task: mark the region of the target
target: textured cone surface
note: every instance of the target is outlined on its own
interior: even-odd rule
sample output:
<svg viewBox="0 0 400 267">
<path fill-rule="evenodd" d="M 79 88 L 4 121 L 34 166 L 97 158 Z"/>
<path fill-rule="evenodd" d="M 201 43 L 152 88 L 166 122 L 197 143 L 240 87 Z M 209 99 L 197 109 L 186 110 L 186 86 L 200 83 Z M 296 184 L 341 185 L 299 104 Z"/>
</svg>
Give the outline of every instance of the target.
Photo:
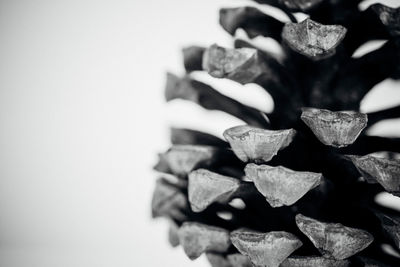
<svg viewBox="0 0 400 267">
<path fill-rule="evenodd" d="M 188 257 L 193 260 L 199 257 L 203 253 L 207 251 L 218 252 L 226 252 L 231 244 L 229 236 L 229 232 L 221 228 L 209 226 L 197 223 L 189 222 L 185 222 L 180 228 L 178 232 L 179 241 Z"/>
<path fill-rule="evenodd" d="M 346 33 L 346 29 L 339 25 L 323 25 L 309 19 L 307 19 L 300 23 L 287 23 L 283 29 L 282 35 L 287 44 L 294 50 L 306 56 L 317 60 L 331 55 L 335 53 L 335 49 L 340 42 L 344 37 Z"/>
<path fill-rule="evenodd" d="M 322 174 L 307 172 L 296 172 L 281 166 L 273 167 L 266 165 L 258 165 L 250 163 L 246 166 L 245 171 L 247 177 L 254 182 L 256 187 L 266 198 L 269 204 L 273 207 L 280 207 L 284 205 L 288 206 L 293 204 L 297 201 L 309 191 L 319 185 L 321 181 Z"/>
<path fill-rule="evenodd" d="M 373 237 L 367 232 L 363 230 L 351 228 L 338 223 L 323 223 L 300 214 L 296 216 L 296 223 L 299 228 L 311 241 L 320 251 L 325 256 L 340 260 L 346 259 L 364 249 L 372 243 Z"/>
<path fill-rule="evenodd" d="M 240 181 L 237 179 L 217 174 L 204 169 L 199 169 L 194 171 L 189 174 L 189 178 L 188 193 L 190 203 L 193 211 L 198 212 L 202 211 L 209 206 L 212 202 L 227 202 L 235 192 L 239 189 L 240 185 Z"/>
<path fill-rule="evenodd" d="M 362 131 L 367 125 L 367 116 L 364 114 L 356 112 L 333 112 L 328 110 L 311 108 L 304 108 L 301 117 L 306 126 L 307 124 L 316 136 L 323 144 L 338 147 L 343 147 L 351 144 L 355 141 Z"/>
<path fill-rule="evenodd" d="M 398 196 L 400 196 L 400 160 L 391 160 L 377 157 L 373 155 L 367 155 L 365 156 L 352 156 L 350 157 L 352 161 L 361 174 L 368 182 L 373 183 L 378 183 L 382 185 L 385 189 L 385 190 Z"/>
<path fill-rule="evenodd" d="M 169 216 L 173 218 L 182 220 L 185 219 L 185 216 L 180 210 L 185 208 L 187 205 L 187 200 L 185 196 L 175 187 L 169 184 L 163 179 L 159 179 L 156 185 L 151 204 L 152 208 L 152 216 L 155 217 L 165 216 Z"/>
<path fill-rule="evenodd" d="M 293 129 L 273 131 L 269 130 L 265 130 L 249 126 L 239 126 L 228 129 L 223 134 L 225 138 L 230 144 L 234 152 L 239 159 L 245 162 L 268 162 L 277 154 L 279 150 L 283 149 L 291 143 L 296 133 Z"/>
<path fill-rule="evenodd" d="M 208 146 L 177 145 L 175 145 L 170 149 L 163 155 L 163 159 L 166 163 L 172 172 L 177 175 L 184 176 L 199 166 L 207 165 L 211 165 L 215 161 L 215 157 L 217 153 L 217 151 L 214 147 Z"/>
<path fill-rule="evenodd" d="M 242 254 L 247 255 L 255 266 L 277 267 L 291 254 L 303 244 L 295 235 L 285 232 L 274 232 L 264 233 L 248 232 L 239 230 L 231 233 L 231 239 L 233 244 Z"/>
</svg>

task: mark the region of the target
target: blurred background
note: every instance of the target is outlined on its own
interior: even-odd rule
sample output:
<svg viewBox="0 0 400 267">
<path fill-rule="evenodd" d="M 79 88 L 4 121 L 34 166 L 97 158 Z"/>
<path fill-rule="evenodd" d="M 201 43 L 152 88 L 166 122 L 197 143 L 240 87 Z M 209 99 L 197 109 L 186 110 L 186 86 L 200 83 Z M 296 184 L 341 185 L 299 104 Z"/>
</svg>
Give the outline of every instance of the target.
<svg viewBox="0 0 400 267">
<path fill-rule="evenodd" d="M 233 41 L 218 24 L 218 9 L 223 6 L 238 6 L 252 2 L 219 0 L 208 1 L 178 0 L 165 1 L 81 0 L 58 1 L 52 0 L 0 0 L 0 267 L 101 266 L 209 266 L 203 256 L 191 264 L 180 248 L 172 249 L 167 241 L 167 222 L 160 220 L 151 220 L 150 203 L 156 175 L 151 169 L 156 161 L 156 155 L 168 147 L 168 125 L 183 126 L 195 129 L 204 129 L 221 137 L 223 129 L 242 123 L 238 120 L 218 112 L 205 112 L 192 104 L 176 101 L 167 107 L 164 103 L 163 91 L 166 71 L 183 74 L 180 49 L 187 45 L 196 44 L 206 46 L 215 43 L 229 47 Z M 245 90 L 235 90 L 239 85 L 210 78 L 200 74 L 198 79 L 206 79 L 218 89 L 235 98 L 266 111 L 273 109 L 271 99 L 262 89 L 249 85 Z M 362 111 L 371 111 L 400 103 L 399 83 L 387 80 L 372 90 L 363 103 Z M 390 136 L 399 135 L 399 121 L 380 122 L 372 133 Z M 276 50 L 273 44 L 261 39 L 255 41 Z M 361 53 L 380 45 L 379 41 L 364 49 Z M 392 6 L 398 5 L 396 0 L 383 1 Z M 365 6 L 377 1 L 366 1 Z"/>
</svg>

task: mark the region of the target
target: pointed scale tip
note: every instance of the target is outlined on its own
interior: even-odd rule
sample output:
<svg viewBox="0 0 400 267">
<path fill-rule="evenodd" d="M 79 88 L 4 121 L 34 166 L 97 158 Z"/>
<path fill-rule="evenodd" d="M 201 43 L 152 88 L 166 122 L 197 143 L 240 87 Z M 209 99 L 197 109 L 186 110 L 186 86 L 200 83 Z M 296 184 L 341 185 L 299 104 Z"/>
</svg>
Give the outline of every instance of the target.
<svg viewBox="0 0 400 267">
<path fill-rule="evenodd" d="M 265 197 L 268 203 L 273 207 L 289 206 L 295 203 L 309 191 L 316 187 L 321 183 L 322 175 L 321 173 L 303 172 L 294 171 L 281 166 L 273 167 L 266 165 L 257 165 L 252 163 L 246 165 L 245 169 L 246 177 L 253 181 L 256 187 Z"/>
<path fill-rule="evenodd" d="M 333 258 L 337 260 L 343 260 L 348 258 L 363 250 L 371 244 L 374 240 L 372 235 L 364 230 L 347 227 L 339 223 L 325 223 L 305 216 L 301 214 L 296 214 L 296 223 L 301 232 L 303 232 L 311 241 L 324 257 Z"/>
<path fill-rule="evenodd" d="M 183 248 L 187 256 L 192 260 L 196 259 L 202 254 L 209 251 L 222 253 L 227 252 L 231 244 L 228 231 L 224 229 L 218 227 L 210 226 L 198 223 L 192 222 L 185 222 L 178 230 L 179 241 Z"/>
<path fill-rule="evenodd" d="M 260 233 L 241 230 L 237 230 L 231 233 L 231 240 L 234 246 L 244 255 L 248 256 L 252 263 L 256 266 L 278 267 L 283 261 L 297 249 L 302 246 L 302 242 L 297 237 L 290 233 L 282 231 L 276 231 L 265 233 Z"/>
<path fill-rule="evenodd" d="M 182 210 L 187 209 L 187 200 L 184 194 L 175 187 L 167 182 L 165 179 L 162 178 L 157 180 L 156 186 L 153 195 L 151 203 L 152 213 L 153 218 L 165 216 L 166 217 L 170 217 L 179 220 L 185 220 L 186 216 L 182 212 Z"/>
<path fill-rule="evenodd" d="M 367 125 L 367 115 L 362 113 L 351 111 L 341 111 L 335 112 L 324 109 L 310 108 L 303 108 L 302 110 L 301 119 L 312 131 L 319 141 L 326 145 L 337 147 L 344 147 L 354 143 L 362 131 Z"/>
<path fill-rule="evenodd" d="M 191 207 L 194 212 L 200 212 L 204 210 L 211 204 L 215 202 L 223 203 L 227 203 L 234 197 L 236 192 L 240 189 L 241 184 L 239 180 L 231 177 L 220 175 L 216 173 L 203 169 L 199 169 L 194 171 L 189 174 L 188 195 L 189 200 Z"/>
<path fill-rule="evenodd" d="M 289 47 L 295 51 L 313 60 L 317 60 L 324 59 L 336 53 L 336 47 L 342 42 L 347 30 L 343 26 L 337 25 L 324 25 L 316 22 L 310 19 L 307 19 L 299 23 L 294 23 L 290 22 L 285 25 L 282 32 L 282 38 Z"/>
<path fill-rule="evenodd" d="M 228 78 L 243 84 L 248 83 L 253 81 L 264 72 L 263 69 L 263 65 L 258 62 L 258 53 L 256 49 L 248 48 L 242 48 L 236 49 L 224 48 L 214 44 L 205 51 L 203 58 L 203 69 L 207 71 L 212 76 L 218 78 Z"/>
<path fill-rule="evenodd" d="M 173 73 L 167 72 L 166 77 L 166 82 L 164 94 L 165 95 L 165 99 L 166 101 L 170 101 L 179 97 L 179 92 L 177 92 L 177 88 L 180 88 L 180 83 L 181 79 Z"/>
<path fill-rule="evenodd" d="M 200 94 L 197 89 L 193 86 L 191 81 L 187 76 L 182 78 L 175 75 L 171 73 L 167 73 L 167 79 L 165 89 L 165 93 L 164 91 L 166 102 L 171 101 L 175 99 L 182 99 L 190 101 L 197 103 L 199 102 Z"/>
<path fill-rule="evenodd" d="M 400 160 L 396 159 L 387 159 L 376 156 L 372 154 L 362 156 L 358 156 L 354 155 L 348 156 L 352 161 L 355 166 L 363 177 L 370 183 L 377 183 L 381 184 L 386 191 L 400 197 Z"/>
<path fill-rule="evenodd" d="M 270 161 L 279 151 L 287 147 L 293 140 L 296 133 L 295 129 L 277 130 L 266 130 L 245 125 L 226 129 L 223 135 L 230 144 L 236 156 L 244 162 L 254 162 L 258 163 Z"/>
</svg>

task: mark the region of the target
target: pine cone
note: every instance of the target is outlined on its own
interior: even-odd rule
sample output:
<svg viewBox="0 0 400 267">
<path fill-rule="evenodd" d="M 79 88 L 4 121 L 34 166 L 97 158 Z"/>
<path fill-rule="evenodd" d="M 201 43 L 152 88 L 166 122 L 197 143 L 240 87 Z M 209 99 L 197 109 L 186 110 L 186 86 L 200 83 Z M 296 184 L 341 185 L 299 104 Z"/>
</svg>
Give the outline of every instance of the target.
<svg viewBox="0 0 400 267">
<path fill-rule="evenodd" d="M 169 239 L 172 246 L 181 245 L 189 258 L 194 259 L 205 253 L 212 266 L 273 266 L 400 266 L 400 260 L 395 254 L 400 252 L 400 215 L 397 211 L 377 205 L 374 199 L 377 194 L 385 191 L 400 197 L 400 160 L 393 156 L 400 151 L 400 139 L 365 135 L 365 130 L 383 119 L 400 118 L 400 106 L 367 114 L 359 113 L 360 102 L 373 86 L 388 78 L 400 79 L 400 10 L 375 3 L 362 12 L 358 9 L 359 0 L 260 0 L 255 2 L 277 7 L 287 14 L 292 22 L 284 23 L 252 7 L 226 8 L 220 10 L 220 25 L 233 36 L 238 28 L 244 29 L 250 39 L 258 36 L 271 37 L 281 44 L 285 55 L 281 58 L 260 49 L 245 40 L 235 39 L 234 48 L 224 48 L 215 44 L 207 48 L 194 46 L 183 49 L 184 63 L 187 74 L 182 78 L 168 73 L 165 100 L 182 99 L 194 102 L 206 109 L 224 111 L 242 120 L 248 124 L 227 129 L 223 140 L 209 134 L 187 129 L 171 129 L 172 148 L 160 155 L 155 169 L 161 174 L 152 197 L 152 217 L 167 217 L 171 223 Z M 242 84 L 255 83 L 264 88 L 274 99 L 274 110 L 268 114 L 234 100 L 218 92 L 210 86 L 192 78 L 192 71 L 207 71 L 212 77 L 229 79 Z M 383 46 L 360 57 L 352 57 L 354 51 L 369 40 L 387 39 Z M 295 11 L 305 13 L 310 17 L 299 22 L 294 15 Z M 393 251 L 389 254 L 382 248 L 389 246 Z"/>
</svg>

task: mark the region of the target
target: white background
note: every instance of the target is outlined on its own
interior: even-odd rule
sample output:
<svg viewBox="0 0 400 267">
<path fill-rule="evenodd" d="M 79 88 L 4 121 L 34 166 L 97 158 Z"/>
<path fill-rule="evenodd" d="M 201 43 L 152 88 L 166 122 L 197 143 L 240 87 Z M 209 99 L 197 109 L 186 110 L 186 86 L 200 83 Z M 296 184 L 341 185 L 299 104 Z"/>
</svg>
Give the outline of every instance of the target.
<svg viewBox="0 0 400 267">
<path fill-rule="evenodd" d="M 156 160 L 156 153 L 166 149 L 168 142 L 168 121 L 200 128 L 207 123 L 210 131 L 220 135 L 223 129 L 241 122 L 230 118 L 225 118 L 219 113 L 204 113 L 190 105 L 173 105 L 168 108 L 163 103 L 164 72 L 169 70 L 182 74 L 180 48 L 189 44 L 209 45 L 215 42 L 224 45 L 230 45 L 230 38 L 218 25 L 218 8 L 230 2 L 239 5 L 241 1 L 198 1 L 190 0 L 152 1 L 120 0 L 108 1 L 0 0 L 0 267 L 114 266 L 206 266 L 204 257 L 190 264 L 180 248 L 171 249 L 167 241 L 167 225 L 162 221 L 150 220 L 150 200 L 156 176 L 150 169 Z M 395 83 L 388 81 L 384 90 L 376 91 L 364 105 L 365 110 L 376 108 L 385 99 L 392 104 L 400 103 L 400 97 Z M 267 97 L 258 100 L 255 104 L 266 109 L 271 108 Z M 255 88 L 249 95 L 266 95 Z"/>
</svg>

